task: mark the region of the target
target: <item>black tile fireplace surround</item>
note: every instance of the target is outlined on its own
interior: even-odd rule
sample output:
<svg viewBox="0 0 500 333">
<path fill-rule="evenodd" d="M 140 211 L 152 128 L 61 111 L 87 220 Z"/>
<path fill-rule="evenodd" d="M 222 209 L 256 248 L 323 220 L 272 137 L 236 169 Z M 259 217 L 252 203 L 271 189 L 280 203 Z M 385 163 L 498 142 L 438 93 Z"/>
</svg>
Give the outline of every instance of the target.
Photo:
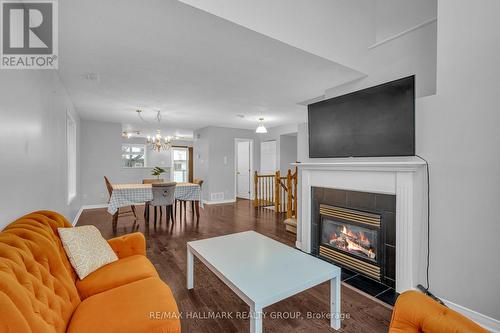
<svg viewBox="0 0 500 333">
<path fill-rule="evenodd" d="M 389 304 L 393 304 L 397 296 L 394 290 L 395 286 L 396 196 L 392 195 L 353 191 L 316 187 L 312 187 L 311 196 L 311 246 L 312 254 L 343 268 L 343 281 Z"/>
</svg>

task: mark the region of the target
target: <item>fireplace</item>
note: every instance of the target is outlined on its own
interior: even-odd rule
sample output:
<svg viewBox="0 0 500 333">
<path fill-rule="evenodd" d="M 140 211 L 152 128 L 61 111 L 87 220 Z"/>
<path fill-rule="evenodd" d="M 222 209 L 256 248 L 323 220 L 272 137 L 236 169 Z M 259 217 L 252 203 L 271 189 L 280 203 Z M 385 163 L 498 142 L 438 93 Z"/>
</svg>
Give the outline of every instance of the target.
<svg viewBox="0 0 500 333">
<path fill-rule="evenodd" d="M 297 235 L 296 246 L 303 251 L 342 267 L 342 282 L 382 299 L 380 291 L 374 289 L 372 293 L 358 286 L 362 283 L 367 282 L 391 287 L 397 292 L 413 289 L 418 284 L 425 284 L 425 276 L 427 259 L 424 245 L 427 241 L 426 212 L 426 173 L 425 162 L 416 157 L 395 157 L 393 158 L 343 158 L 323 160 L 313 159 L 296 164 L 299 169 Z M 380 215 L 381 219 L 376 248 L 381 252 L 376 253 L 375 261 L 381 266 L 381 281 L 366 276 L 358 271 L 349 270 L 339 262 L 320 255 L 321 237 L 320 229 L 321 225 L 320 204 Z M 335 252 L 373 265 L 373 260 L 366 260 L 357 256 L 347 255 L 339 250 Z M 334 252 L 327 244 L 323 244 L 323 250 Z"/>
<path fill-rule="evenodd" d="M 381 282 L 381 270 L 384 266 L 383 246 L 384 242 L 381 238 L 382 234 L 381 230 L 381 215 L 350 209 L 322 204 L 320 204 L 320 239 L 319 254 L 324 257 L 339 263 L 346 267 L 364 274 Z"/>
<path fill-rule="evenodd" d="M 311 237 L 312 253 L 339 266 L 369 278 L 394 289 L 395 283 L 395 217 L 396 201 L 394 195 L 363 192 L 326 188 L 312 187 L 312 232 Z"/>
</svg>

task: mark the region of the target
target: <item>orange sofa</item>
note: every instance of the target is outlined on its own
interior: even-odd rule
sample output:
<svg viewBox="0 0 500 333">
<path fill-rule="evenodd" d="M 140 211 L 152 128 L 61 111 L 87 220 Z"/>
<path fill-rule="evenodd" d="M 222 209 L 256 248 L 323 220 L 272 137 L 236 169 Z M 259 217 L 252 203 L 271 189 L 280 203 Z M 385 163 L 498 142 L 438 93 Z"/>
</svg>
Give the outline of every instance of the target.
<svg viewBox="0 0 500 333">
<path fill-rule="evenodd" d="M 66 255 L 57 232 L 57 227 L 71 227 L 70 223 L 59 214 L 47 211 L 40 211 L 25 216 L 7 226 L 0 234 L 0 332 L 19 333 L 43 332 L 98 333 L 98 332 L 171 333 L 180 332 L 180 323 L 177 305 L 170 289 L 159 277 L 154 267 L 145 255 L 145 239 L 141 233 L 135 233 L 109 240 L 110 245 L 120 260 L 102 267 L 82 280 L 78 279 Z"/>
<path fill-rule="evenodd" d="M 389 333 L 487 333 L 489 332 L 473 322 L 455 311 L 443 306 L 424 294 L 416 291 L 408 291 L 401 294 L 398 298 L 394 307 Z"/>
</svg>

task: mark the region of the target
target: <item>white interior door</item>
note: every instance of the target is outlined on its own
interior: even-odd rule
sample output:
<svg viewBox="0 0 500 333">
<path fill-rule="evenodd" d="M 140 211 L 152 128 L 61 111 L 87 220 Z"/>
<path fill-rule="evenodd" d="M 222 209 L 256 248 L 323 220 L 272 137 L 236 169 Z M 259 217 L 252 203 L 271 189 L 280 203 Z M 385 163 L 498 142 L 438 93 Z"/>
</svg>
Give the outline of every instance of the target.
<svg viewBox="0 0 500 333">
<path fill-rule="evenodd" d="M 237 197 L 241 198 L 250 199 L 250 169 L 251 171 L 250 162 L 250 141 L 238 141 L 237 144 Z"/>
<path fill-rule="evenodd" d="M 277 169 L 277 161 L 276 141 L 266 141 L 261 143 L 261 161 L 260 174 L 274 174 Z"/>
</svg>

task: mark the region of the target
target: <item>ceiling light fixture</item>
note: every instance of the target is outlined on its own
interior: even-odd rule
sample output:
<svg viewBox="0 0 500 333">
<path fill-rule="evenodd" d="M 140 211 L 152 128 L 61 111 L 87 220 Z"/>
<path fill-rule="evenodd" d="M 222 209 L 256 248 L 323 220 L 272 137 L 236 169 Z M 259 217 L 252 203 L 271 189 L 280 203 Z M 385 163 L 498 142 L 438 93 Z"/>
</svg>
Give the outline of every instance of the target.
<svg viewBox="0 0 500 333">
<path fill-rule="evenodd" d="M 170 136 L 163 137 L 162 138 L 160 129 L 158 129 L 156 135 L 152 137 L 151 136 L 147 136 L 147 142 L 152 150 L 159 152 L 162 150 L 170 150 L 172 146 L 172 137 Z M 157 110 L 157 114 L 156 118 L 159 124 L 161 123 L 161 112 Z M 140 112 L 138 111 L 139 116 L 140 116 Z"/>
<path fill-rule="evenodd" d="M 140 135 L 140 131 L 123 131 L 122 133 L 122 137 L 125 138 L 129 139 L 133 136 L 136 135 L 134 136 L 138 136 Z"/>
<path fill-rule="evenodd" d="M 264 118 L 259 118 L 259 125 L 256 130 L 256 133 L 260 134 L 264 134 L 268 132 L 267 131 L 266 126 L 265 128 L 263 121 L 264 123 Z"/>
<path fill-rule="evenodd" d="M 147 142 L 150 146 L 152 150 L 159 152 L 163 149 L 164 150 L 170 150 L 172 145 L 172 139 L 170 136 L 162 137 L 160 131 L 161 130 L 157 130 L 157 134 L 153 137 L 149 136 L 147 138 Z"/>
</svg>

